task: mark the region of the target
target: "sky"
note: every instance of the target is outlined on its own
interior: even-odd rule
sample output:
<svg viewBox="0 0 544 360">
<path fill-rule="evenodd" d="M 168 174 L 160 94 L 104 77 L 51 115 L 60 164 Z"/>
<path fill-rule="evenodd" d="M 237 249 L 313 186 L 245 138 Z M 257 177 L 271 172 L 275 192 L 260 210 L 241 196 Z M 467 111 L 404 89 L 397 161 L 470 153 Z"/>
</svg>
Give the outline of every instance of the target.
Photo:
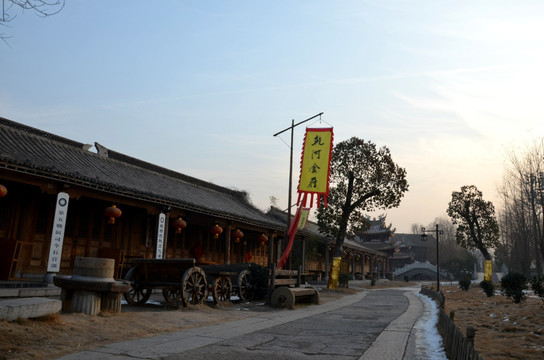
<svg viewBox="0 0 544 360">
<path fill-rule="evenodd" d="M 297 186 L 300 155 L 306 126 L 333 126 L 335 144 L 355 136 L 390 149 L 393 160 L 407 171 L 409 188 L 399 207 L 368 214 L 373 217 L 384 213 L 398 233 L 411 232 L 411 224 L 432 224 L 435 218 L 445 216 L 451 193 L 466 185 L 477 185 L 485 199 L 501 207 L 497 190 L 505 170 L 506 156 L 544 135 L 542 88 L 544 81 L 544 1 L 319 1 L 158 1 L 92 1 L 67 1 L 63 10 L 53 16 L 44 18 L 12 8 L 13 20 L 0 29 L 8 44 L 0 42 L 0 116 L 84 143 L 99 143 L 109 149 L 229 188 L 247 191 L 253 205 L 266 212 L 275 196 L 277 206 L 286 210 L 288 201 L 290 132 L 274 137 L 277 132 L 322 112 L 320 122 L 311 121 L 294 129 L 293 198 Z"/>
</svg>

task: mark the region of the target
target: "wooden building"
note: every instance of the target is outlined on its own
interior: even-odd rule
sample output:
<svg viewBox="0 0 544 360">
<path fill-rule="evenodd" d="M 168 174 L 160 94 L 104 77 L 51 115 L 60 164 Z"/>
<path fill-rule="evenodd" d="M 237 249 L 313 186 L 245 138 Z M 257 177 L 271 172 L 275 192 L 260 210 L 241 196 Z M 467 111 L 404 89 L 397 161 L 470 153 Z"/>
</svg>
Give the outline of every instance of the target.
<svg viewBox="0 0 544 360">
<path fill-rule="evenodd" d="M 229 189 L 148 163 L 114 151 L 99 144 L 87 145 L 5 119 L 0 117 L 0 185 L 7 189 L 7 194 L 0 198 L 0 280 L 42 281 L 47 272 L 71 274 L 75 256 L 100 257 L 112 257 L 117 260 L 118 270 L 117 277 L 121 275 L 123 262 L 129 257 L 166 258 L 194 257 L 201 263 L 233 263 L 252 262 L 266 266 L 276 258 L 274 243 L 283 236 L 285 224 L 255 208 L 249 202 L 246 192 Z"/>
</svg>

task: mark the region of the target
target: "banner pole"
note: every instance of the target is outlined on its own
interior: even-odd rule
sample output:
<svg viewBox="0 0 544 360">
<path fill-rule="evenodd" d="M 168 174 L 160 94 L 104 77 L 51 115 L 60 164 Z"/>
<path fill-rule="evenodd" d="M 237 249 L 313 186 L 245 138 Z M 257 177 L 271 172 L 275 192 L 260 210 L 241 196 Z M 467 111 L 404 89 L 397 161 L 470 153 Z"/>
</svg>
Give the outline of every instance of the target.
<svg viewBox="0 0 544 360">
<path fill-rule="evenodd" d="M 292 211 L 291 213 L 292 201 L 292 177 L 293 169 L 292 171 L 293 161 L 293 157 L 294 135 L 294 128 L 297 126 L 307 122 L 323 114 L 322 112 L 295 124 L 293 118 L 291 126 L 284 129 L 278 132 L 273 135 L 275 137 L 287 131 L 287 130 L 291 130 L 290 149 L 290 163 L 289 174 L 288 197 L 288 202 L 287 211 L 288 213 L 285 233 L 284 240 L 288 238 L 287 233 L 290 227 L 291 223 L 291 219 Z"/>
</svg>

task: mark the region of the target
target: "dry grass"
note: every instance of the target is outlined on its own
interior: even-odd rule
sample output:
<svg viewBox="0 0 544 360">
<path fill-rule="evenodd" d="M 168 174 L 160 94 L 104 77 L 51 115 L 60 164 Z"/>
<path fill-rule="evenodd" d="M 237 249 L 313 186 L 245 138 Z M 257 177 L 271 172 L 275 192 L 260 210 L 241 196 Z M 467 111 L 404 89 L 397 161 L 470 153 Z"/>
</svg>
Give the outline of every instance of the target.
<svg viewBox="0 0 544 360">
<path fill-rule="evenodd" d="M 454 321 L 461 331 L 465 334 L 467 326 L 471 326 L 476 329 L 475 347 L 479 354 L 486 359 L 502 360 L 507 359 L 544 359 L 544 304 L 539 298 L 531 297 L 521 304 L 516 304 L 504 296 L 498 294 L 488 298 L 478 285 L 473 285 L 469 291 L 463 291 L 457 286 L 445 287 L 442 290 L 446 298 L 445 309 L 447 314 L 454 310 Z"/>
</svg>

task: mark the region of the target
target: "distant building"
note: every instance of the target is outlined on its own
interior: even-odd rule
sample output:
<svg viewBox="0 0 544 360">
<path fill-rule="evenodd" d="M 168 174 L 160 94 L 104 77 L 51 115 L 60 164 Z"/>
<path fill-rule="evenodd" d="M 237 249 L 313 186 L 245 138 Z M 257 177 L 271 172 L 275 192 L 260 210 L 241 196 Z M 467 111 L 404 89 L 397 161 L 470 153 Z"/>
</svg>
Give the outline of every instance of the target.
<svg viewBox="0 0 544 360">
<path fill-rule="evenodd" d="M 428 260 L 428 244 L 433 242 L 430 235 L 427 241 L 423 242 L 420 234 L 396 234 L 394 229 L 391 224 L 386 226 L 386 215 L 381 215 L 377 218 L 366 217 L 370 225 L 368 230 L 357 235 L 356 241 L 367 248 L 382 252 L 387 254 L 388 258 L 389 267 L 386 271 L 392 272 L 396 269 L 417 261 L 424 262 Z"/>
</svg>

